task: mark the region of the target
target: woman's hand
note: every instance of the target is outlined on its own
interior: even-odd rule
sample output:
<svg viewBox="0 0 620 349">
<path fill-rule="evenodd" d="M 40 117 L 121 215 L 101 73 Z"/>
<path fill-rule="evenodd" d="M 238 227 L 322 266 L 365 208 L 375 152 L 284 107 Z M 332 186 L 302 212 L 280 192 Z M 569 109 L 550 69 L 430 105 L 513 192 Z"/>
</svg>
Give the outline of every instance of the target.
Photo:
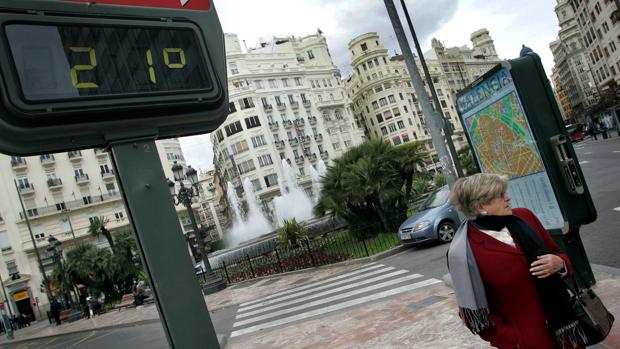
<svg viewBox="0 0 620 349">
<path fill-rule="evenodd" d="M 563 270 L 565 266 L 563 259 L 556 255 L 550 254 L 544 254 L 546 255 L 537 256 L 537 260 L 531 264 L 530 272 L 535 276 L 539 278 L 545 278 L 558 272 Z"/>
</svg>

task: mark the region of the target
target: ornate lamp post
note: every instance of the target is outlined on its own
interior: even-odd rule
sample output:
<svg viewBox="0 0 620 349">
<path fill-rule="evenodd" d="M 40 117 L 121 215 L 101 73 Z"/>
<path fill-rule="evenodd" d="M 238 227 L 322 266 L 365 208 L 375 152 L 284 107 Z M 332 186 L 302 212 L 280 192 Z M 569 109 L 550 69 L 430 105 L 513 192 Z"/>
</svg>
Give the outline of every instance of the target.
<svg viewBox="0 0 620 349">
<path fill-rule="evenodd" d="M 191 205 L 193 197 L 197 197 L 199 194 L 198 180 L 197 171 L 190 166 L 184 174 L 182 165 L 176 163 L 175 160 L 172 170 L 175 182 L 167 180 L 175 205 L 183 204 L 186 208 L 198 246 L 198 251 L 204 267 L 205 284 L 203 288 L 203 294 L 210 294 L 225 288 L 226 284 L 221 277 L 213 272 L 209 263 L 205 247 L 205 243 L 203 233 L 199 228 Z M 185 187 L 183 180 L 188 179 L 192 187 Z M 175 181 L 180 183 L 180 187 L 177 193 Z"/>
</svg>

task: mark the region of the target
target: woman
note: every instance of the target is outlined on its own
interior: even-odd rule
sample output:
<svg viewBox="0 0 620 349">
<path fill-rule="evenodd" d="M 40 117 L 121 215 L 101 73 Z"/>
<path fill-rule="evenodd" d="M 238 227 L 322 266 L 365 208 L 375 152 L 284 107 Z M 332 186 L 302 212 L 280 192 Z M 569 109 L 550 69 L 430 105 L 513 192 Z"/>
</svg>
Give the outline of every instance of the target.
<svg viewBox="0 0 620 349">
<path fill-rule="evenodd" d="M 568 256 L 562 252 L 534 214 L 526 208 L 510 208 L 511 197 L 507 194 L 507 181 L 498 175 L 488 174 L 476 174 L 458 180 L 453 187 L 450 200 L 468 219 L 461 226 L 457 232 L 448 252 L 448 263 L 459 307 L 459 314 L 469 329 L 497 348 L 545 349 L 560 348 L 584 348 L 584 336 L 570 304 L 570 298 L 561 278 L 571 275 L 572 266 Z"/>
</svg>

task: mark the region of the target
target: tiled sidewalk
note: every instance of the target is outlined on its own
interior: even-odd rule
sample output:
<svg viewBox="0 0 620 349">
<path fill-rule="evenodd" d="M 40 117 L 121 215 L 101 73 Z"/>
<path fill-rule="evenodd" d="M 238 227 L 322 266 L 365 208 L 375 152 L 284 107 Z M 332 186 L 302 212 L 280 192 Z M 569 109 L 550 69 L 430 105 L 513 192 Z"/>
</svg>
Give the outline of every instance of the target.
<svg viewBox="0 0 620 349">
<path fill-rule="evenodd" d="M 452 289 L 441 283 L 379 301 L 331 313 L 319 318 L 313 318 L 286 326 L 266 330 L 227 340 L 226 349 L 247 348 L 301 348 L 379 348 L 383 349 L 398 348 L 491 348 L 486 343 L 470 333 L 462 324 L 455 311 L 456 305 Z M 319 268 L 254 280 L 232 286 L 216 294 L 207 296 L 206 301 L 211 311 L 259 298 L 291 287 L 359 268 L 360 263 Z M 126 326 L 144 321 L 156 321 L 158 317 L 156 306 L 150 305 L 142 308 L 110 312 L 90 320 L 86 319 L 57 326 L 51 325 L 46 321 L 15 332 L 15 340 L 47 336 L 114 326 Z M 596 290 L 610 310 L 620 318 L 620 274 L 618 270 L 594 266 L 597 282 Z M 620 324 L 616 323 L 608 340 L 594 348 L 620 348 Z M 0 343 L 7 343 L 6 336 L 1 336 Z"/>
</svg>

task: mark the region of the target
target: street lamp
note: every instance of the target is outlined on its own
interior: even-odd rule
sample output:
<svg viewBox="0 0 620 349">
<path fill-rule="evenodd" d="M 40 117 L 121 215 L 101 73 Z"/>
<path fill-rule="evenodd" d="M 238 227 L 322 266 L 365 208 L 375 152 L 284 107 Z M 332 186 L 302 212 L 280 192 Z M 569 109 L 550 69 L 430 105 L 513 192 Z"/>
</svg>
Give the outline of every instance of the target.
<svg viewBox="0 0 620 349">
<path fill-rule="evenodd" d="M 205 279 L 205 283 L 203 289 L 203 294 L 210 294 L 225 288 L 226 284 L 221 277 L 212 271 L 205 248 L 205 243 L 203 235 L 198 226 L 192 207 L 192 198 L 196 197 L 200 194 L 199 189 L 197 171 L 189 166 L 184 175 L 183 170 L 183 166 L 179 164 L 175 160 L 172 169 L 174 180 L 181 185 L 177 193 L 175 182 L 168 179 L 168 186 L 175 205 L 183 204 L 186 208 L 198 246 L 199 254 L 205 269 L 204 273 Z M 187 178 L 192 186 L 186 187 L 183 181 Z"/>
<path fill-rule="evenodd" d="M 60 290 L 66 299 L 66 300 L 70 306 L 72 303 L 71 296 L 67 297 L 65 285 L 66 283 L 64 269 L 61 258 L 62 254 L 61 245 L 63 243 L 51 235 L 48 239 L 48 245 L 46 249 L 47 252 L 52 254 L 54 262 L 58 264 L 60 279 Z"/>
</svg>

